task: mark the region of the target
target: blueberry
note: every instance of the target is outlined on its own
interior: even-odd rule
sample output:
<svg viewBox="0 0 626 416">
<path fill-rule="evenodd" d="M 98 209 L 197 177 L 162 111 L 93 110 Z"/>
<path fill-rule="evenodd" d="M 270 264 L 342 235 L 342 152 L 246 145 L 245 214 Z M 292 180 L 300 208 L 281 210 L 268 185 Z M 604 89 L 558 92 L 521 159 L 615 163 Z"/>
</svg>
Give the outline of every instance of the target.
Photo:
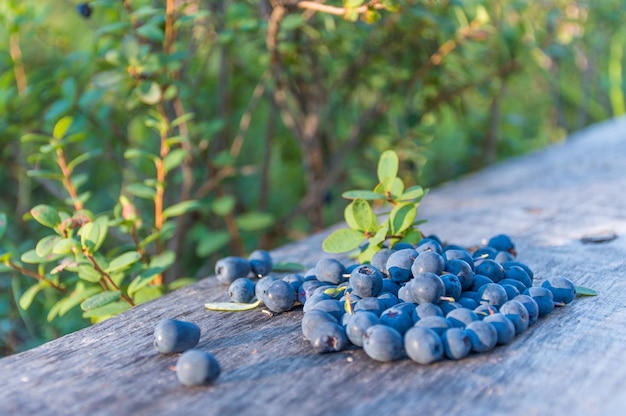
<svg viewBox="0 0 626 416">
<path fill-rule="evenodd" d="M 531 268 L 526 264 L 522 262 L 514 260 L 510 260 L 502 263 L 502 266 L 505 268 L 512 266 L 516 266 L 520 267 L 525 270 L 532 280 L 534 278 L 534 274 Z"/>
<path fill-rule="evenodd" d="M 573 282 L 567 278 L 561 277 L 554 277 L 546 280 L 542 282 L 541 286 L 551 291 L 553 295 L 554 301 L 558 303 L 563 303 L 567 304 L 573 301 L 576 296 L 576 288 Z"/>
<path fill-rule="evenodd" d="M 474 309 L 473 309 L 480 319 L 484 319 L 487 316 L 499 312 L 497 307 L 491 305 L 486 303 L 484 303 L 479 305 Z"/>
<path fill-rule="evenodd" d="M 456 259 L 465 261 L 471 267 L 472 271 L 474 267 L 474 259 L 470 253 L 466 250 L 462 248 L 453 248 L 444 250 L 443 255 L 444 261 L 446 262 L 453 259 Z"/>
<path fill-rule="evenodd" d="M 387 309 L 384 303 L 376 297 L 369 297 L 360 299 L 355 305 L 354 308 L 355 311 L 369 311 L 373 313 L 378 317 L 382 314 L 383 311 Z"/>
<path fill-rule="evenodd" d="M 228 284 L 232 283 L 236 279 L 242 277 L 247 277 L 251 270 L 250 264 L 248 260 L 237 256 L 228 256 L 217 261 L 215 268 L 216 277 L 221 283 Z"/>
<path fill-rule="evenodd" d="M 267 293 L 267 290 L 271 284 L 272 284 L 279 279 L 273 275 L 267 275 L 257 281 L 255 285 L 255 294 L 256 298 L 262 302 L 265 302 L 265 298 Z"/>
<path fill-rule="evenodd" d="M 518 288 L 515 286 L 511 284 L 506 284 L 508 283 L 503 284 L 499 283 L 504 289 L 507 295 L 507 299 L 512 299 L 521 294 Z"/>
<path fill-rule="evenodd" d="M 507 301 L 509 300 L 505 288 L 500 285 L 496 283 L 489 283 L 480 287 L 477 292 L 481 303 L 486 303 L 496 307 L 499 307 Z"/>
<path fill-rule="evenodd" d="M 498 340 L 498 336 L 496 328 L 491 323 L 483 321 L 475 321 L 468 324 L 465 329 L 471 343 L 472 349 L 474 352 L 481 353 L 489 351 L 494 348 Z"/>
<path fill-rule="evenodd" d="M 346 280 L 345 274 L 346 274 L 345 266 L 339 261 L 333 258 L 324 258 L 319 260 L 316 264 L 315 269 L 315 274 L 319 281 L 331 283 L 336 285 Z"/>
<path fill-rule="evenodd" d="M 442 274 L 444 269 L 445 263 L 444 258 L 440 254 L 435 251 L 426 251 L 419 254 L 415 259 L 411 267 L 411 271 L 414 276 L 418 274 L 428 272 L 440 275 Z"/>
<path fill-rule="evenodd" d="M 463 260 L 457 259 L 451 259 L 445 263 L 444 270 L 449 273 L 453 274 L 457 276 L 461 282 L 462 288 L 464 290 L 468 290 L 472 285 L 474 278 L 474 273 L 471 267 L 468 263 Z"/>
<path fill-rule="evenodd" d="M 409 284 L 405 285 L 404 285 L 399 289 L 398 296 L 399 300 L 404 302 L 417 303 L 417 301 L 413 296 L 410 290 Z"/>
<path fill-rule="evenodd" d="M 454 309 L 462 308 L 463 307 L 460 303 L 446 300 L 444 300 L 438 305 L 442 311 L 444 315 L 444 316 Z"/>
<path fill-rule="evenodd" d="M 320 325 L 324 322 L 329 322 L 338 323 L 338 319 L 326 311 L 320 310 L 311 310 L 311 311 L 304 313 L 301 322 L 301 328 L 303 335 L 306 339 L 310 341 L 313 331 Z"/>
<path fill-rule="evenodd" d="M 472 310 L 464 308 L 452 309 L 446 316 L 446 319 L 450 324 L 451 327 L 464 327 L 471 322 L 480 320 L 479 316 Z"/>
<path fill-rule="evenodd" d="M 282 277 L 282 281 L 283 280 L 292 285 L 292 286 L 296 292 L 299 292 L 299 290 L 304 281 L 304 277 L 302 275 L 295 273 L 291 273 Z"/>
<path fill-rule="evenodd" d="M 385 275 L 389 274 L 388 273 L 386 268 L 386 264 L 389 257 L 394 251 L 394 250 L 387 248 L 382 248 L 373 255 L 371 261 L 371 265 L 376 268 Z"/>
<path fill-rule="evenodd" d="M 491 247 L 499 251 L 514 253 L 515 249 L 515 245 L 512 240 L 508 235 L 504 234 L 499 234 L 492 237 L 488 240 L 487 246 Z"/>
<path fill-rule="evenodd" d="M 84 2 L 83 3 L 79 3 L 76 8 L 77 8 L 78 13 L 82 16 L 87 19 L 88 18 L 92 15 L 93 10 L 89 4 Z"/>
<path fill-rule="evenodd" d="M 498 284 L 503 285 L 511 285 L 515 287 L 520 293 L 523 293 L 527 288 L 521 281 L 512 279 L 506 279 L 506 278 L 498 282 Z"/>
<path fill-rule="evenodd" d="M 415 303 L 433 303 L 437 304 L 441 302 L 441 298 L 445 295 L 445 286 L 441 278 L 437 275 L 433 273 L 422 273 L 415 276 L 406 286 L 410 292 L 411 296 L 415 299 Z"/>
<path fill-rule="evenodd" d="M 413 312 L 413 321 L 416 322 L 428 316 L 437 316 L 444 317 L 445 315 L 441 309 L 440 306 L 432 303 L 424 303 L 417 305 Z"/>
<path fill-rule="evenodd" d="M 445 354 L 450 359 L 458 360 L 468 356 L 472 348 L 471 342 L 467 333 L 463 328 L 454 327 L 445 331 L 442 336 L 442 342 Z"/>
<path fill-rule="evenodd" d="M 453 274 L 448 273 L 441 276 L 440 277 L 444 284 L 445 290 L 445 296 L 457 300 L 460 298 L 462 291 L 462 286 L 460 280 L 457 276 Z"/>
<path fill-rule="evenodd" d="M 344 305 L 341 301 L 334 299 L 326 299 L 315 303 L 310 310 L 318 309 L 319 310 L 323 310 L 327 312 L 336 317 L 339 322 L 345 312 Z"/>
<path fill-rule="evenodd" d="M 516 296 L 513 300 L 519 301 L 527 309 L 529 318 L 529 325 L 533 325 L 538 319 L 539 315 L 539 307 L 536 301 L 530 296 L 524 294 Z"/>
<path fill-rule="evenodd" d="M 396 296 L 397 298 L 401 285 L 396 282 L 395 282 L 389 278 L 383 278 L 383 283 L 381 291 L 381 295 L 383 293 L 390 293 Z"/>
<path fill-rule="evenodd" d="M 397 251 L 405 249 L 412 249 L 416 248 L 411 244 L 406 242 L 396 242 L 392 247 L 393 250 Z"/>
<path fill-rule="evenodd" d="M 463 307 L 468 309 L 472 309 L 472 310 L 478 307 L 479 303 L 473 297 L 465 296 L 462 295 L 460 298 L 457 302 L 458 303 Z M 477 292 L 473 292 L 471 293 L 475 293 Z"/>
<path fill-rule="evenodd" d="M 548 314 L 552 312 L 555 307 L 554 300 L 552 292 L 548 289 L 544 287 L 538 287 L 534 286 L 534 287 L 527 288 L 524 292 L 524 294 L 531 296 L 536 302 L 538 306 L 538 311 L 540 317 Z"/>
<path fill-rule="evenodd" d="M 528 329 L 529 323 L 529 317 L 527 309 L 519 301 L 513 300 L 508 300 L 500 309 L 500 313 L 504 314 L 508 318 L 512 321 L 515 328 L 516 336 L 524 332 Z"/>
<path fill-rule="evenodd" d="M 361 347 L 363 346 L 363 337 L 368 328 L 379 323 L 379 317 L 370 311 L 356 311 L 353 315 L 345 314 L 347 317 L 344 323 L 347 336 L 350 342 L 355 345 Z"/>
<path fill-rule="evenodd" d="M 399 303 L 400 301 L 397 296 L 391 293 L 385 292 L 380 294 L 377 298 L 383 305 L 385 309 L 387 309 Z"/>
<path fill-rule="evenodd" d="M 418 327 L 422 327 L 429 328 L 433 330 L 441 336 L 444 332 L 451 327 L 449 321 L 445 318 L 441 316 L 427 316 L 416 322 L 414 326 Z"/>
<path fill-rule="evenodd" d="M 406 333 L 404 339 L 404 347 L 407 355 L 414 361 L 420 364 L 429 364 L 438 361 L 443 357 L 444 351 L 443 344 L 440 336 L 434 330 L 424 327 L 411 327 Z"/>
<path fill-rule="evenodd" d="M 496 330 L 497 334 L 497 345 L 502 345 L 507 344 L 513 340 L 516 334 L 515 326 L 511 320 L 501 313 L 496 313 L 486 316 L 483 320 L 483 322 L 487 322 L 494 326 Z"/>
<path fill-rule="evenodd" d="M 420 240 L 415 250 L 419 253 L 430 251 L 436 252 L 439 254 L 443 254 L 443 248 L 441 242 L 436 238 L 428 237 Z"/>
<path fill-rule="evenodd" d="M 472 254 L 473 259 L 474 257 L 475 263 L 477 260 L 484 259 L 494 259 L 498 252 L 499 251 L 491 247 L 486 246 L 476 249 Z"/>
<path fill-rule="evenodd" d="M 478 291 L 483 285 L 494 283 L 491 279 L 486 276 L 476 274 L 469 289 L 471 291 L 479 292 Z M 479 303 L 480 302 L 480 298 L 478 298 Z"/>
<path fill-rule="evenodd" d="M 255 250 L 249 255 L 248 260 L 250 264 L 252 272 L 257 276 L 260 277 L 268 275 L 271 271 L 273 266 L 273 262 L 270 253 L 264 250 Z"/>
<path fill-rule="evenodd" d="M 383 325 L 389 326 L 395 329 L 402 335 L 410 328 L 413 326 L 412 311 L 404 310 L 399 307 L 393 307 L 386 310 L 381 314 L 379 319 L 379 323 Z"/>
<path fill-rule="evenodd" d="M 220 373 L 220 366 L 216 358 L 211 354 L 205 351 L 194 349 L 183 352 L 178 359 L 176 365 L 176 374 L 180 383 L 186 386 L 199 386 L 213 383 L 218 377 Z"/>
<path fill-rule="evenodd" d="M 524 284 L 525 287 L 532 287 L 532 280 L 526 271 L 522 267 L 518 266 L 509 266 L 504 269 L 504 275 L 505 279 L 510 279 L 519 281 Z"/>
<path fill-rule="evenodd" d="M 497 283 L 504 278 L 504 269 L 502 265 L 494 260 L 489 259 L 485 259 L 478 264 L 475 268 L 475 273 L 481 275 L 489 277 L 492 281 Z"/>
<path fill-rule="evenodd" d="M 316 353 L 325 353 L 341 351 L 348 345 L 348 340 L 345 329 L 343 326 L 337 323 L 329 322 L 323 322 L 313 330 L 310 341 Z"/>
<path fill-rule="evenodd" d="M 235 302 L 244 303 L 250 303 L 254 299 L 255 295 L 255 282 L 248 278 L 238 278 L 231 283 L 229 287 L 228 292 L 231 301 Z"/>
<path fill-rule="evenodd" d="M 508 252 L 504 251 L 499 251 L 494 259 L 496 261 L 501 264 L 514 261 L 516 257 L 512 254 Z"/>
<path fill-rule="evenodd" d="M 408 248 L 395 251 L 390 255 L 385 266 L 390 277 L 393 281 L 401 283 L 406 282 L 412 277 L 411 268 L 418 255 L 417 251 L 412 248 Z"/>
<path fill-rule="evenodd" d="M 363 348 L 366 354 L 372 359 L 383 362 L 388 362 L 400 359 L 404 356 L 404 343 L 402 335 L 396 329 L 384 325 L 376 324 L 367 329 L 363 338 Z"/>
<path fill-rule="evenodd" d="M 282 280 L 276 280 L 267 288 L 263 302 L 270 311 L 277 313 L 285 312 L 293 308 L 297 297 L 295 289 L 288 283 Z"/>
<path fill-rule="evenodd" d="M 201 332 L 199 326 L 194 323 L 190 322 L 171 319 L 163 319 L 157 323 L 154 329 L 154 345 L 157 350 L 162 353 L 179 353 L 190 349 L 196 346 L 200 338 Z"/>
<path fill-rule="evenodd" d="M 379 295 L 382 289 L 383 283 L 383 276 L 378 269 L 370 265 L 363 265 L 354 269 L 351 273 L 349 279 L 349 284 L 353 293 L 362 298 L 371 297 L 375 297 Z"/>
</svg>

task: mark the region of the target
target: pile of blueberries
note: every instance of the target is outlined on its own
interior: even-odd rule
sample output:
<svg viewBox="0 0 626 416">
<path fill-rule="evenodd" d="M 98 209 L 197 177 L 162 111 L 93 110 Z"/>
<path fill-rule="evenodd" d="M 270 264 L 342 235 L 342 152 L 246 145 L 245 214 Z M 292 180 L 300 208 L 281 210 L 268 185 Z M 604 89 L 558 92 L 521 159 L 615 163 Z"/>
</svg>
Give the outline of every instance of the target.
<svg viewBox="0 0 626 416">
<path fill-rule="evenodd" d="M 527 265 L 516 260 L 515 245 L 509 236 L 501 234 L 488 239 L 487 244 L 471 251 L 463 247 L 444 243 L 436 236 L 425 237 L 416 246 L 400 243 L 391 248 L 383 248 L 373 256 L 371 263 L 346 266 L 334 258 L 324 258 L 304 274 L 292 273 L 280 278 L 272 274 L 272 259 L 268 252 L 256 249 L 248 258 L 229 256 L 216 263 L 216 276 L 221 283 L 229 284 L 228 294 L 233 302 L 250 303 L 256 298 L 274 313 L 286 312 L 299 304 L 303 304 L 302 333 L 317 353 L 340 351 L 354 346 L 363 348 L 366 354 L 374 360 L 385 362 L 408 357 L 417 363 L 428 364 L 445 358 L 459 360 L 473 353 L 482 353 L 509 342 L 555 308 L 572 302 L 576 296 L 576 288 L 572 281 L 563 277 L 553 277 L 533 286 L 534 273 Z"/>
</svg>

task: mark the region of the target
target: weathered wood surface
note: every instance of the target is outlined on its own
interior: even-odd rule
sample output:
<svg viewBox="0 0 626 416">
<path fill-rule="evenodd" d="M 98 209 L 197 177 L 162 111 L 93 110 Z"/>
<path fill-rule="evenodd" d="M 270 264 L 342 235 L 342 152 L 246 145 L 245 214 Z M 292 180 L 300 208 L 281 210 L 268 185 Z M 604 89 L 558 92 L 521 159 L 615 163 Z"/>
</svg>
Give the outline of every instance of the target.
<svg viewBox="0 0 626 416">
<path fill-rule="evenodd" d="M 0 360 L 0 414 L 137 415 L 258 415 L 289 414 L 454 415 L 458 414 L 589 415 L 621 414 L 626 408 L 624 350 L 626 342 L 626 119 L 597 125 L 547 150 L 501 164 L 431 191 L 422 204 L 420 215 L 430 220 L 422 229 L 455 243 L 471 245 L 502 231 L 515 237 L 520 258 L 535 270 L 537 281 L 559 274 L 599 291 L 599 297 L 580 299 L 542 319 L 510 344 L 457 362 L 447 361 L 424 367 L 407 360 L 385 364 L 374 362 L 358 349 L 328 355 L 315 355 L 300 333 L 300 309 L 269 318 L 258 311 L 231 314 L 205 311 L 205 301 L 227 299 L 226 290 L 211 277 L 155 301 L 137 307 L 117 317 L 23 353 Z M 214 353 L 223 367 L 217 384 L 204 388 L 183 388 L 176 380 L 174 367 L 177 355 L 159 355 L 152 345 L 152 329 L 157 320 L 168 317 L 196 321 L 203 331 L 199 346 Z M 319 249 L 324 233 L 274 251 L 276 259 L 313 265 L 323 254 Z M 603 244 L 582 244 L 584 235 L 613 232 L 619 238 Z"/>
</svg>

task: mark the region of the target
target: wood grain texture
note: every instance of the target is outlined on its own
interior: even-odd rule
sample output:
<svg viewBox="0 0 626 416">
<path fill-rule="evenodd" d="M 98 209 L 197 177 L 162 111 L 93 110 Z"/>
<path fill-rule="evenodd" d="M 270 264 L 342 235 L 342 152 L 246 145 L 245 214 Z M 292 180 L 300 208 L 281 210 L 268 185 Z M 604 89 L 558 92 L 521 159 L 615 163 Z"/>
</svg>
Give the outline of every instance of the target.
<svg viewBox="0 0 626 416">
<path fill-rule="evenodd" d="M 115 318 L 25 352 L 0 360 L 0 414 L 57 415 L 248 415 L 309 414 L 460 415 L 546 414 L 593 415 L 618 414 L 626 408 L 626 395 L 622 394 L 626 373 L 622 360 L 626 337 L 626 135 L 626 119 L 596 125 L 549 149 L 503 163 L 432 190 L 422 203 L 420 215 L 430 221 L 422 227 L 426 233 L 436 233 L 445 240 L 470 246 L 503 231 L 515 238 L 520 258 L 534 269 L 537 283 L 550 276 L 562 275 L 600 292 L 598 297 L 579 299 L 547 316 L 508 345 L 457 362 L 445 361 L 422 367 L 407 359 L 387 364 L 376 363 L 358 349 L 326 355 L 315 355 L 300 333 L 301 309 L 271 317 L 259 312 L 223 313 L 205 311 L 203 306 L 206 301 L 227 300 L 226 289 L 213 276 L 147 304 L 140 305 Z M 203 329 L 199 347 L 216 354 L 223 371 L 215 386 L 187 389 L 178 384 L 173 369 L 178 355 L 160 355 L 151 344 L 154 324 L 161 318 L 177 318 L 195 322 Z M 326 232 L 272 252 L 277 261 L 299 261 L 311 266 L 325 254 L 319 249 Z M 580 239 L 589 234 L 615 232 L 619 238 L 603 244 L 584 244 Z"/>
</svg>

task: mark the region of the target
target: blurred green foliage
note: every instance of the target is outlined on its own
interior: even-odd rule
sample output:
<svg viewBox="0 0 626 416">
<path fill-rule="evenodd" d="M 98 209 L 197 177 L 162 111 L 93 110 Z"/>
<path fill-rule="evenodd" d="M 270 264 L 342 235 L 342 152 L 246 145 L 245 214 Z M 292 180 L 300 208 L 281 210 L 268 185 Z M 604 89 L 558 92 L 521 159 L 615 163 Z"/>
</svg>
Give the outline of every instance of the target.
<svg viewBox="0 0 626 416">
<path fill-rule="evenodd" d="M 104 261 L 113 260 L 118 247 L 141 247 L 135 242 L 144 240 L 148 256 L 170 253 L 176 258 L 150 285 L 160 294 L 181 278 L 199 278 L 211 273 L 215 259 L 228 253 L 243 255 L 255 248 L 270 248 L 304 236 L 342 219 L 345 203 L 339 196 L 346 189 L 375 187 L 376 175 L 370 170 L 384 150 L 395 149 L 401 160 L 398 174 L 407 185 L 432 186 L 497 161 L 561 140 L 571 131 L 624 112 L 623 75 L 626 5 L 616 0 L 598 2 L 554 0 L 541 2 L 486 0 L 305 2 L 166 0 L 95 0 L 88 3 L 93 13 L 85 19 L 70 0 L 6 0 L 0 3 L 0 180 L 2 184 L 0 254 L 26 269 L 22 256 L 46 236 L 46 227 L 31 219 L 30 209 L 41 204 L 74 215 L 84 209 L 94 216 L 112 219 L 102 249 Z M 0 267 L 0 354 L 11 354 L 89 324 L 79 307 L 71 308 L 61 317 L 45 318 L 64 296 L 48 286 L 41 288 L 26 311 L 17 305 L 28 289 L 38 282 L 6 265 Z M 72 119 L 70 134 L 80 138 L 48 149 L 43 141 L 21 140 L 27 133 L 52 138 L 57 123 Z M 53 278 L 63 287 L 76 283 L 76 275 L 64 270 Z M 68 160 L 78 160 L 72 172 L 63 172 L 58 163 L 59 147 Z M 139 265 L 120 278 L 121 289 L 127 288 L 142 269 Z M 48 263 L 27 270 L 49 277 L 53 263 Z"/>
</svg>

